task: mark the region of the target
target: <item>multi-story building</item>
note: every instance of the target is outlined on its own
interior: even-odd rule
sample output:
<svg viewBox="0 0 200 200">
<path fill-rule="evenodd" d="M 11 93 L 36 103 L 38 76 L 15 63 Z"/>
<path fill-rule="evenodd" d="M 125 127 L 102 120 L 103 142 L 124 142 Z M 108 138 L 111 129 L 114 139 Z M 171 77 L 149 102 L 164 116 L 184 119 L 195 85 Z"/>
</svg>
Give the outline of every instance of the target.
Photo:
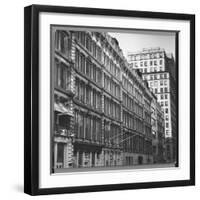
<svg viewBox="0 0 200 200">
<path fill-rule="evenodd" d="M 154 163 L 164 163 L 165 161 L 165 129 L 164 112 L 160 105 L 157 101 L 157 99 L 155 95 L 153 95 L 154 97 L 151 103 L 152 115 L 151 114 L 152 130 L 152 134 L 153 140 L 152 138 L 153 152 L 153 159 Z"/>
<path fill-rule="evenodd" d="M 123 115 L 122 113 L 123 119 L 123 144 L 124 144 L 123 148 L 124 156 L 123 154 L 124 165 L 145 164 L 153 162 L 152 151 L 152 143 L 151 120 L 151 104 L 152 96 L 150 91 L 147 85 L 142 79 L 141 75 L 136 71 L 131 71 L 127 63 L 122 66 L 122 109 Z"/>
<path fill-rule="evenodd" d="M 147 81 L 150 87 L 156 96 L 158 101 L 164 110 L 165 124 L 166 151 L 166 162 L 176 162 L 177 144 L 177 118 L 176 120 L 177 112 L 177 92 L 176 71 L 176 67 L 174 58 L 172 54 L 170 55 L 166 53 L 164 49 L 158 48 L 151 48 L 149 49 L 144 49 L 138 52 L 130 53 L 128 55 L 129 64 L 132 69 L 138 69 L 142 73 L 143 79 Z"/>
<path fill-rule="evenodd" d="M 100 32 L 71 31 L 67 28 L 54 26 L 52 30 L 52 44 L 52 79 L 54 80 L 53 105 L 54 106 L 52 118 L 54 122 L 53 127 L 55 132 L 52 134 L 53 142 L 53 168 L 88 167 L 114 166 L 129 165 L 147 163 L 153 163 L 152 147 L 151 116 L 151 108 L 152 94 L 147 85 L 142 79 L 141 75 L 136 71 L 130 70 L 127 62 L 118 44 L 117 40 L 113 38 L 106 33 Z"/>
</svg>

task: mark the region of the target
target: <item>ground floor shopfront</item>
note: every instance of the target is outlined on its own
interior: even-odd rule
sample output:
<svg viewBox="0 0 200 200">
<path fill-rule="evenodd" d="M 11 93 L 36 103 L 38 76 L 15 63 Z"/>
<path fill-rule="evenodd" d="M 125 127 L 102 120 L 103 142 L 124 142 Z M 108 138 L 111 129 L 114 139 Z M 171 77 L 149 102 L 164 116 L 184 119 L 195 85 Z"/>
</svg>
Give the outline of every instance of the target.
<svg viewBox="0 0 200 200">
<path fill-rule="evenodd" d="M 152 164 L 153 162 L 153 156 L 149 154 L 145 154 L 131 153 L 124 153 L 123 156 L 123 160 L 124 166 L 140 165 L 147 164 Z"/>
</svg>

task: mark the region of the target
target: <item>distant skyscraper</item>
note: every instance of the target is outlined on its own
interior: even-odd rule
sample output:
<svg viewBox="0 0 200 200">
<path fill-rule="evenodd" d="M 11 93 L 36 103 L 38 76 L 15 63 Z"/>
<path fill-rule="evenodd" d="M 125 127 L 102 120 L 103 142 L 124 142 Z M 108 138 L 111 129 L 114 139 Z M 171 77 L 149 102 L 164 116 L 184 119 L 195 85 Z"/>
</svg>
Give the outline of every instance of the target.
<svg viewBox="0 0 200 200">
<path fill-rule="evenodd" d="M 153 92 L 156 96 L 158 101 L 164 110 L 165 120 L 165 132 L 166 144 L 165 148 L 166 154 L 166 159 L 168 162 L 172 162 L 176 161 L 176 154 L 177 150 L 176 147 L 177 141 L 176 143 L 177 135 L 177 108 L 176 101 L 177 103 L 177 98 L 176 69 L 175 60 L 172 54 L 167 54 L 164 49 L 159 48 L 154 48 L 144 49 L 140 51 L 128 54 L 128 59 L 131 69 L 138 69 L 142 74 L 143 79 L 147 81 L 149 86 Z"/>
</svg>

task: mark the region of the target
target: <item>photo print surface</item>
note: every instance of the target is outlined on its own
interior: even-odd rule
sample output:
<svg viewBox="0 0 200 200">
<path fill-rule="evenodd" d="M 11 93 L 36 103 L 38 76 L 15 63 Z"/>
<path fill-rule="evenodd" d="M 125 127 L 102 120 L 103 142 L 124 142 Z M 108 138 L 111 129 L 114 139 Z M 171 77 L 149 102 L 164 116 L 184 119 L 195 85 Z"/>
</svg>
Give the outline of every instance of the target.
<svg viewBox="0 0 200 200">
<path fill-rule="evenodd" d="M 132 30 L 68 26 L 58 25 L 51 25 L 50 29 L 51 39 L 51 157 L 51 173 L 59 173 L 77 171 L 156 168 L 167 167 L 178 167 L 178 54 L 178 32 L 153 30 Z"/>
</svg>

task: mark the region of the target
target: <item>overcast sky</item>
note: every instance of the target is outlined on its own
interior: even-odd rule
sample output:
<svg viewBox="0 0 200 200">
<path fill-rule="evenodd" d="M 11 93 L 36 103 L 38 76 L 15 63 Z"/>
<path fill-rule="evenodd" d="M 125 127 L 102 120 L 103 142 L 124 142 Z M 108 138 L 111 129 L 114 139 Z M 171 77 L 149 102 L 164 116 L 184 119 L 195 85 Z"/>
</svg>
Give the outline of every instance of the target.
<svg viewBox="0 0 200 200">
<path fill-rule="evenodd" d="M 147 48 L 160 47 L 165 49 L 167 53 L 173 53 L 173 54 L 175 58 L 175 33 L 170 32 L 172 33 L 145 32 L 144 31 L 142 32 L 136 31 L 132 33 L 123 33 L 109 32 L 110 35 L 118 40 L 120 48 L 121 48 L 123 52 L 125 57 L 127 58 L 127 53 L 130 52 L 141 50 L 144 48 Z"/>
</svg>

